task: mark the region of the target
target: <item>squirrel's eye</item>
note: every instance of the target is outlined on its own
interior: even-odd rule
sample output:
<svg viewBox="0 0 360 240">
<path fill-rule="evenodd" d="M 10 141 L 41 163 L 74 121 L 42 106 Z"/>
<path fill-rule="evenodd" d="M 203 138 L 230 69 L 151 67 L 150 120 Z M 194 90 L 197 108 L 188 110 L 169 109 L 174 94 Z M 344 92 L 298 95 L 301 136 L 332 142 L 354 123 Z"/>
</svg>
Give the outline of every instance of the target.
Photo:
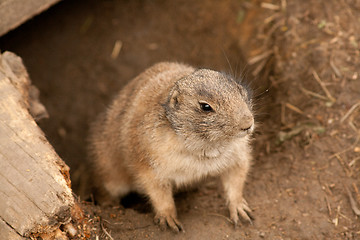
<svg viewBox="0 0 360 240">
<path fill-rule="evenodd" d="M 203 111 L 208 112 L 214 111 L 211 106 L 207 103 L 203 102 L 200 102 L 200 106 Z"/>
</svg>

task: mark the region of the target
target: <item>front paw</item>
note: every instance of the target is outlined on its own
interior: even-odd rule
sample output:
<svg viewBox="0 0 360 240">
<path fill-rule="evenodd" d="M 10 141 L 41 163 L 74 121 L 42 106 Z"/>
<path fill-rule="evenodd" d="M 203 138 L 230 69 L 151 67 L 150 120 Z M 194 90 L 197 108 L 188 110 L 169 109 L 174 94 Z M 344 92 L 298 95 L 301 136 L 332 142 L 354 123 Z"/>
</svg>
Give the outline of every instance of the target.
<svg viewBox="0 0 360 240">
<path fill-rule="evenodd" d="M 253 219 L 250 213 L 251 213 L 251 209 L 249 208 L 247 203 L 245 199 L 243 199 L 236 203 L 229 202 L 229 206 L 230 218 L 236 227 L 237 226 L 239 221 L 239 217 L 240 217 L 246 222 L 252 224 L 252 219 Z"/>
<path fill-rule="evenodd" d="M 159 226 L 161 230 L 165 230 L 168 227 L 173 231 L 176 233 L 179 233 L 180 231 L 185 232 L 183 227 L 181 223 L 177 220 L 176 216 L 172 216 L 171 214 L 156 214 L 154 218 L 154 222 Z"/>
</svg>

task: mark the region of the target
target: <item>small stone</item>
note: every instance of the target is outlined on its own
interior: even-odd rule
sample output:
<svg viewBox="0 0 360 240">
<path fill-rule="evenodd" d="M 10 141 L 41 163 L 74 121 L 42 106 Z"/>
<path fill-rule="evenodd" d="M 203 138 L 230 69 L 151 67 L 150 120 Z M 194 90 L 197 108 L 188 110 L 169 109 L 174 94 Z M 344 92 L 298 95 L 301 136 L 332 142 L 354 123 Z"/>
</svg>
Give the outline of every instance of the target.
<svg viewBox="0 0 360 240">
<path fill-rule="evenodd" d="M 74 238 L 76 236 L 77 232 L 76 228 L 71 224 L 70 223 L 64 226 L 66 227 L 64 228 L 68 235 L 72 238 Z"/>
</svg>

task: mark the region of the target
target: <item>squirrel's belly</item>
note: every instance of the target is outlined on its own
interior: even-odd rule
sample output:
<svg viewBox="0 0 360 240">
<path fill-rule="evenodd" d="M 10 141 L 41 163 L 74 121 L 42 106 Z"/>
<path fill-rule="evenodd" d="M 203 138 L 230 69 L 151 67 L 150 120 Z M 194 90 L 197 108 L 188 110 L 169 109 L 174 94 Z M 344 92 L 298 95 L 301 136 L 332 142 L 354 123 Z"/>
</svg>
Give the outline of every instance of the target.
<svg viewBox="0 0 360 240">
<path fill-rule="evenodd" d="M 177 156 L 173 156 L 163 163 L 158 164 L 154 169 L 158 176 L 161 178 L 167 179 L 174 183 L 176 187 L 184 186 L 198 181 L 208 176 L 216 176 L 227 170 L 228 168 L 233 166 L 238 161 L 236 158 L 226 155 L 222 155 L 215 158 L 207 158 L 191 156 L 185 156 L 180 154 Z"/>
</svg>

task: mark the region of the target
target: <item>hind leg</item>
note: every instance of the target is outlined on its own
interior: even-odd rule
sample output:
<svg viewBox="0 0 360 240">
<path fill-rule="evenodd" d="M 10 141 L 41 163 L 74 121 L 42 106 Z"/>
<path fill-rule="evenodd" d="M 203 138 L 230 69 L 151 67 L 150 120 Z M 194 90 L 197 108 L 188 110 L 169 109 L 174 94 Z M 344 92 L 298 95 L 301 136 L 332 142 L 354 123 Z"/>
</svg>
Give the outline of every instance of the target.
<svg viewBox="0 0 360 240">
<path fill-rule="evenodd" d="M 119 203 L 119 199 L 129 193 L 132 189 L 132 179 L 126 171 L 127 170 L 119 166 L 115 166 L 107 168 L 103 164 L 102 169 L 96 175 L 94 184 L 96 188 L 95 195 L 96 193 L 95 199 L 102 205 L 116 205 Z"/>
<path fill-rule="evenodd" d="M 107 181 L 100 185 L 96 186 L 95 193 L 95 198 L 98 203 L 103 206 L 111 206 L 118 205 L 119 203 L 120 198 L 128 194 L 131 190 L 131 185 L 126 182 L 112 181 Z"/>
</svg>

